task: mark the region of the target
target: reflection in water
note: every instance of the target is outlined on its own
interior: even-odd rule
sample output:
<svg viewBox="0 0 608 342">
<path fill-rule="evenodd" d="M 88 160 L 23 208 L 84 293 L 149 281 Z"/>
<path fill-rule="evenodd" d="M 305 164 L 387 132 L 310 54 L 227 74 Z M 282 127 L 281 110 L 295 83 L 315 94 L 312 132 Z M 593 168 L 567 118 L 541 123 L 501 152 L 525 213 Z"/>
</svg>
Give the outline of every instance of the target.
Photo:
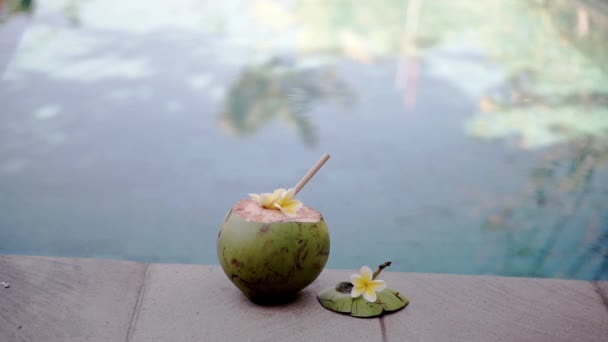
<svg viewBox="0 0 608 342">
<path fill-rule="evenodd" d="M 539 24 L 531 36 L 509 32 L 511 51 L 501 47 L 495 50 L 497 59 L 503 57 L 510 74 L 501 85 L 493 87 L 479 98 L 479 112 L 466 123 L 469 134 L 486 138 L 517 136 L 517 147 L 538 150 L 543 147 L 544 165 L 533 170 L 531 183 L 518 195 L 492 208 L 484 227 L 500 231 L 504 245 L 504 255 L 501 273 L 520 276 L 546 276 L 550 274 L 560 277 L 575 278 L 583 274 L 590 274 L 592 279 L 605 279 L 608 275 L 608 230 L 607 201 L 608 129 L 608 77 L 606 67 L 608 63 L 608 27 L 592 26 L 588 20 L 588 14 L 581 8 L 574 10 L 566 1 L 553 1 L 530 7 L 530 12 L 537 16 Z M 574 45 L 579 51 L 572 51 Z"/>
<path fill-rule="evenodd" d="M 608 274 L 608 230 L 605 198 L 608 191 L 606 187 L 608 156 L 608 140 L 589 137 L 578 139 L 574 144 L 550 148 L 544 155 L 544 165 L 533 170 L 531 182 L 519 196 L 505 200 L 489 210 L 495 212 L 487 218 L 485 226 L 503 239 L 505 250 L 501 273 L 508 275 L 525 276 L 546 276 L 550 274 L 561 277 L 577 278 L 583 273 L 592 274 L 591 279 L 604 279 Z"/>
<path fill-rule="evenodd" d="M 420 10 L 421 0 L 412 0 L 408 2 L 406 13 L 407 17 L 403 38 L 402 56 L 398 66 L 398 70 L 396 79 L 397 87 L 403 90 L 404 94 L 404 104 L 406 109 L 410 111 L 415 108 L 418 83 L 418 77 L 420 65 L 420 60 L 417 46 L 415 40 L 417 36 L 419 14 Z"/>
<path fill-rule="evenodd" d="M 104 36 L 88 35 L 76 30 L 44 25 L 38 25 L 28 29 L 22 36 L 15 56 L 1 77 L 6 80 L 18 80 L 24 77 L 28 73 L 41 73 L 57 79 L 79 81 L 92 83 L 105 79 L 113 79 L 122 78 L 126 80 L 145 78 L 153 73 L 145 58 L 141 57 L 124 56 L 124 48 L 107 49 L 115 41 Z"/>
<path fill-rule="evenodd" d="M 584 2 L 579 2 L 575 12 L 573 9 L 570 1 L 562 0 L 557 0 L 545 3 L 545 9 L 551 14 L 552 22 L 556 27 L 559 32 L 561 38 L 570 45 L 574 46 L 586 56 L 591 61 L 608 73 L 608 50 L 606 43 L 608 40 L 608 22 L 606 19 L 606 14 L 589 5 Z"/>
<path fill-rule="evenodd" d="M 44 120 L 51 119 L 58 115 L 61 111 L 61 110 L 60 106 L 56 105 L 46 105 L 37 109 L 34 114 L 34 117 L 39 120 Z"/>
<path fill-rule="evenodd" d="M 568 1 L 545 2 L 543 6 L 528 6 L 528 15 L 536 17 L 534 34 L 527 35 L 528 28 L 524 26 L 517 30 L 514 22 L 511 26 L 515 32 L 496 32 L 492 37 L 504 35 L 509 42 L 509 49 L 500 46 L 493 48 L 496 58 L 503 59 L 508 71 L 505 81 L 485 92 L 479 99 L 480 112 L 467 123 L 467 131 L 474 136 L 490 138 L 498 137 L 519 136 L 518 146 L 525 148 L 539 148 L 566 142 L 581 135 L 592 135 L 600 139 L 608 135 L 608 79 L 606 67 L 608 63 L 608 45 L 598 43 L 598 37 L 607 37 L 608 27 L 584 25 L 584 34 L 578 34 L 576 18 L 586 18 L 576 14 L 583 10 L 574 10 Z M 574 44 L 579 50 L 571 49 Z M 512 20 L 518 19 L 514 14 Z"/>
<path fill-rule="evenodd" d="M 588 279 L 608 277 L 606 267 L 608 116 L 608 31 L 598 11 L 565 0 L 545 1 L 302 0 L 285 1 L 115 0 L 0 1 L 1 22 L 32 11 L 31 20 L 14 20 L 0 30 L 0 41 L 11 50 L 0 56 L 12 57 L 0 79 L 0 103 L 4 104 L 0 125 L 0 181 L 0 210 L 0 243 L 0 251 L 125 258 L 148 260 L 215 263 L 212 242 L 218 224 L 210 217 L 221 217 L 230 202 L 245 190 L 277 182 L 277 175 L 255 169 L 244 178 L 239 167 L 275 156 L 312 152 L 300 145 L 330 148 L 337 157 L 323 185 L 307 199 L 333 217 L 337 244 L 332 267 L 355 267 L 366 256 L 349 254 L 355 236 L 373 246 L 369 252 L 382 260 L 389 254 L 399 261 L 397 270 L 571 277 Z M 290 160 L 280 166 L 285 179 L 297 178 L 301 173 Z M 294 127 L 301 139 L 291 141 L 282 126 Z M 215 134 L 216 125 L 244 139 Z M 480 195 L 470 202 L 461 189 Z M 254 139 L 261 131 L 278 139 Z M 334 195 L 350 204 L 345 208 L 338 207 Z M 363 203 L 361 193 L 375 200 Z"/>
<path fill-rule="evenodd" d="M 346 83 L 338 79 L 331 67 L 306 67 L 300 66 L 294 62 L 278 58 L 258 66 L 249 66 L 242 71 L 234 85 L 230 87 L 219 118 L 221 127 L 237 135 L 245 135 L 254 133 L 260 125 L 267 123 L 276 118 L 280 118 L 289 125 L 294 125 L 297 129 L 303 143 L 309 146 L 313 146 L 317 144 L 316 128 L 307 115 L 309 111 L 316 102 L 334 101 L 340 104 L 353 103 L 353 95 Z"/>
<path fill-rule="evenodd" d="M 30 14 L 33 9 L 33 0 L 0 0 L 0 23 L 9 19 L 13 16 L 22 13 Z"/>
</svg>

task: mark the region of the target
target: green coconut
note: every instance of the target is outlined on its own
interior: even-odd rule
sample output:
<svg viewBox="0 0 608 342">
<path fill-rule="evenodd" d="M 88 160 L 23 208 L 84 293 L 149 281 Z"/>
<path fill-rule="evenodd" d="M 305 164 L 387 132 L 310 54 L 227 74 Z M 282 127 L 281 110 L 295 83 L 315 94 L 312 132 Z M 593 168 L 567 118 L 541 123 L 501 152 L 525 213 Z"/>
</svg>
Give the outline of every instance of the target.
<svg viewBox="0 0 608 342">
<path fill-rule="evenodd" d="M 264 209 L 252 200 L 244 199 L 235 204 L 226 216 L 218 235 L 217 252 L 220 263 L 227 277 L 252 301 L 260 304 L 284 302 L 294 297 L 296 293 L 312 283 L 322 271 L 328 259 L 330 248 L 330 241 L 327 227 L 320 212 L 308 207 L 302 207 L 295 217 L 288 217 L 278 210 Z"/>
</svg>

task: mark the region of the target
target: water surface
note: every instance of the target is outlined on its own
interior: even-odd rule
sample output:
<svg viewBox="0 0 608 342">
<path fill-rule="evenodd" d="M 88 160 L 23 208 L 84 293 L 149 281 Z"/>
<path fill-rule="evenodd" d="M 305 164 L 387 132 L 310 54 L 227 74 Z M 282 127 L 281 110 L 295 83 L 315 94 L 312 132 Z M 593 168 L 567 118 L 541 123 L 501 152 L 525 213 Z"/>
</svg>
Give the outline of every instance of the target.
<svg viewBox="0 0 608 342">
<path fill-rule="evenodd" d="M 606 16 L 593 9 L 573 6 L 569 1 L 374 1 L 203 1 L 14 0 L 1 2 L 0 20 L 0 253 L 93 257 L 149 261 L 217 264 L 215 242 L 220 222 L 233 203 L 251 193 L 292 186 L 325 151 L 333 157 L 301 193 L 300 200 L 322 212 L 330 228 L 332 246 L 329 268 L 354 268 L 393 260 L 393 270 L 403 271 L 599 279 L 608 279 L 608 32 Z"/>
</svg>

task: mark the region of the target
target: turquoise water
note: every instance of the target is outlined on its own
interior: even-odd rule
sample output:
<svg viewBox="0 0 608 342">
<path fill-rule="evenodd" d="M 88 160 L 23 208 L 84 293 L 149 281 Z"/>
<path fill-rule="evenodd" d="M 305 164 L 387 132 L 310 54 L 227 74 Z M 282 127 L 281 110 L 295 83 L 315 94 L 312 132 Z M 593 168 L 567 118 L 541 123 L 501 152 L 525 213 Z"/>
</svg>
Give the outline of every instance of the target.
<svg viewBox="0 0 608 342">
<path fill-rule="evenodd" d="M 606 15 L 597 9 L 571 6 L 569 1 L 381 1 L 373 2 L 347 1 L 172 1 L 7 1 L 0 6 L 0 253 L 109 258 L 146 261 L 217 264 L 215 245 L 219 223 L 233 203 L 251 193 L 293 186 L 322 153 L 329 152 L 333 157 L 298 197 L 306 204 L 323 212 L 333 243 L 328 267 L 353 269 L 392 260 L 394 270 L 405 271 L 595 279 L 608 279 L 608 32 Z"/>
</svg>

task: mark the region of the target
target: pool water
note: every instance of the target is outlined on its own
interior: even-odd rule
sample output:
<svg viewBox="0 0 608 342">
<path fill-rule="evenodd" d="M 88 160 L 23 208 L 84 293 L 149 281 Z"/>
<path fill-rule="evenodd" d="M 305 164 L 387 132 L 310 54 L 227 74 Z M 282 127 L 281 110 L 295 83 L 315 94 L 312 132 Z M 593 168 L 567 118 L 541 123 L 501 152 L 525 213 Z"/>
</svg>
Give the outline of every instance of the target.
<svg viewBox="0 0 608 342">
<path fill-rule="evenodd" d="M 322 153 L 329 152 L 333 157 L 298 196 L 304 203 L 322 212 L 330 229 L 332 248 L 328 267 L 353 269 L 392 260 L 394 271 L 429 272 L 608 280 L 608 12 L 604 3 L 585 5 L 568 1 L 456 1 L 392 0 L 368 2 L 339 0 L 239 1 L 0 0 L 0 253 L 109 258 L 145 261 L 218 264 L 215 247 L 220 222 L 233 203 L 251 193 L 293 186 Z"/>
</svg>

